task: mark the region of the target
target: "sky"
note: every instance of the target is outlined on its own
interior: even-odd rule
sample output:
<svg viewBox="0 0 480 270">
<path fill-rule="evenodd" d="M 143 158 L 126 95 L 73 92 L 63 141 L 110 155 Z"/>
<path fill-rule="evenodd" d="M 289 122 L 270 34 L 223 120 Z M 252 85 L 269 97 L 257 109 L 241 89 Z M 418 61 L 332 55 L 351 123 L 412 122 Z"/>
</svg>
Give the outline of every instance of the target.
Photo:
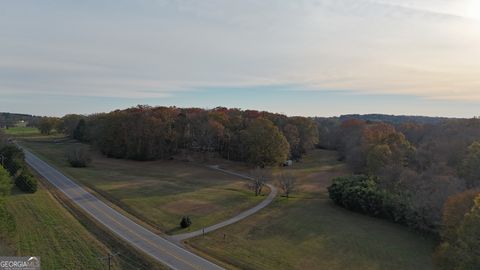
<svg viewBox="0 0 480 270">
<path fill-rule="evenodd" d="M 0 0 L 0 111 L 59 116 L 69 113 L 88 114 L 141 105 L 213 108 L 219 106 L 272 111 L 289 115 L 328 116 L 352 113 L 372 113 L 464 117 L 478 116 L 480 101 L 480 0 L 182 0 L 92 0 L 74 1 Z"/>
</svg>

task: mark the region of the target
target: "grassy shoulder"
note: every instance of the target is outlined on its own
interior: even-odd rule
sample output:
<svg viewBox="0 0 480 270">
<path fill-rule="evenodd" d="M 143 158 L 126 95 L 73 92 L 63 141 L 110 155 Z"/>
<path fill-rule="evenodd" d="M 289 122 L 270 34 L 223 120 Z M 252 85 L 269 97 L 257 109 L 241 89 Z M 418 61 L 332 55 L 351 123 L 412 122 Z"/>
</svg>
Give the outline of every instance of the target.
<svg viewBox="0 0 480 270">
<path fill-rule="evenodd" d="M 6 199 L 6 206 L 9 212 L 15 217 L 16 228 L 4 242 L 8 243 L 8 250 L 2 250 L 2 255 L 29 256 L 40 256 L 42 261 L 42 267 L 46 269 L 104 269 L 106 264 L 97 258 L 107 255 L 108 249 L 87 231 L 67 210 L 50 195 L 46 189 L 41 186 L 35 194 L 27 194 L 19 192 L 15 192 Z"/>
<path fill-rule="evenodd" d="M 47 160 L 62 171 L 100 194 L 126 211 L 169 234 L 174 234 L 203 228 L 227 219 L 259 203 L 264 197 L 255 197 L 247 188 L 243 179 L 222 173 L 192 162 L 173 161 L 159 161 L 141 162 L 106 158 L 98 153 L 92 151 L 93 162 L 88 168 L 73 168 L 68 165 L 65 159 L 65 149 L 74 143 L 59 136 L 31 136 L 22 138 L 22 144 Z M 179 229 L 179 223 L 183 215 L 189 215 L 193 223 L 189 230 Z"/>
<path fill-rule="evenodd" d="M 272 204 L 257 214 L 243 221 L 202 237 L 189 240 L 187 244 L 196 250 L 228 263 L 240 269 L 400 269 L 432 269 L 431 255 L 434 247 L 433 241 L 403 227 L 386 221 L 350 212 L 334 205 L 329 199 L 326 189 L 333 177 L 347 173 L 342 164 L 337 162 L 335 152 L 316 150 L 299 163 L 287 169 L 297 177 L 299 191 L 290 199 L 280 197 Z M 284 169 L 276 169 L 274 173 L 278 173 Z"/>
</svg>

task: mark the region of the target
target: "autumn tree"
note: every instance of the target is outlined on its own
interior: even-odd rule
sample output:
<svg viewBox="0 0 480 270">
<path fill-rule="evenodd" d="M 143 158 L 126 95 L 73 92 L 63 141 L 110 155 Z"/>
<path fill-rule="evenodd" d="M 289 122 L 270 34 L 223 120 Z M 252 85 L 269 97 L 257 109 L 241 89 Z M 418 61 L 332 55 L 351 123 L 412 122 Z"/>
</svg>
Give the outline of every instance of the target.
<svg viewBox="0 0 480 270">
<path fill-rule="evenodd" d="M 467 182 L 468 187 L 473 188 L 471 187 L 476 187 L 480 186 L 480 142 L 474 141 L 468 148 L 467 153 L 464 158 L 460 166 L 459 171 L 459 175 L 464 178 Z"/>
<path fill-rule="evenodd" d="M 361 152 L 364 152 L 366 157 L 366 172 L 373 174 L 377 174 L 379 170 L 389 165 L 407 166 L 412 158 L 415 150 L 413 146 L 406 139 L 404 135 L 396 131 L 394 127 L 390 125 L 382 123 L 376 123 L 378 124 L 369 125 L 365 127 L 362 133 L 362 137 Z"/>
<path fill-rule="evenodd" d="M 461 270 L 480 269 L 480 196 L 477 196 L 471 209 L 465 215 L 463 219 L 460 223 L 452 239 L 447 239 L 441 245 L 437 251 L 435 258 L 438 266 L 442 269 L 457 269 Z"/>
<path fill-rule="evenodd" d="M 271 165 L 277 165 L 282 163 L 287 159 L 289 151 L 289 145 L 285 137 L 275 125 L 270 120 L 259 118 L 254 120 L 242 134 L 242 142 L 246 152 L 246 160 L 251 163 L 257 166 L 263 167 Z"/>
<path fill-rule="evenodd" d="M 283 133 L 288 142 L 290 146 L 290 154 L 292 158 L 297 159 L 301 154 L 300 135 L 298 129 L 295 125 L 291 124 L 286 124 L 283 129 Z"/>
<path fill-rule="evenodd" d="M 456 231 L 463 219 L 465 215 L 474 205 L 474 200 L 480 193 L 480 189 L 471 189 L 454 195 L 448 198 L 448 199 L 444 205 L 443 210 L 442 223 L 441 236 L 444 241 L 453 241 L 456 234 Z"/>
<path fill-rule="evenodd" d="M 65 133 L 64 134 L 69 137 L 72 138 L 74 137 L 74 132 L 76 129 L 80 120 L 85 118 L 85 116 L 74 114 L 70 114 L 63 116 L 60 120 L 61 123 L 59 127 L 59 132 Z"/>
<path fill-rule="evenodd" d="M 392 157 L 392 152 L 390 148 L 387 144 L 380 144 L 373 146 L 368 153 L 367 158 L 367 170 L 370 174 L 374 175 L 378 173 L 378 171 L 388 165 Z"/>
<path fill-rule="evenodd" d="M 285 161 L 288 157 L 299 158 L 307 151 L 314 148 L 318 142 L 318 125 L 313 119 L 301 117 L 289 117 L 279 114 L 251 110 L 229 109 L 220 107 L 210 110 L 206 110 L 198 108 L 187 108 L 138 106 L 132 108 L 87 116 L 75 115 L 67 115 L 62 120 L 61 130 L 70 137 L 93 144 L 104 154 L 110 157 L 140 160 L 151 160 L 171 157 L 177 153 L 182 152 L 218 153 L 223 157 L 230 160 L 247 161 L 258 166 L 265 166 L 279 164 Z"/>
<path fill-rule="evenodd" d="M 296 158 L 298 158 L 309 150 L 314 149 L 319 142 L 319 136 L 318 129 L 317 125 L 313 119 L 304 117 L 293 117 L 289 119 L 289 123 L 295 126 L 297 130 L 299 138 L 298 146 L 293 149 L 296 151 L 292 151 L 292 155 Z"/>
<path fill-rule="evenodd" d="M 58 123 L 59 123 L 59 119 L 55 117 L 42 117 L 38 124 L 38 129 L 40 130 L 41 134 L 48 135 L 50 135 L 54 128 L 57 127 Z"/>
<path fill-rule="evenodd" d="M 169 157 L 176 152 L 178 147 L 177 134 L 174 128 L 174 123 L 178 113 L 177 109 L 161 107 L 153 108 L 146 106 L 140 106 L 121 111 L 115 111 L 107 114 L 97 115 L 89 119 L 90 125 L 88 132 L 93 141 L 103 153 L 110 157 L 134 159 L 137 160 L 151 160 Z"/>
</svg>

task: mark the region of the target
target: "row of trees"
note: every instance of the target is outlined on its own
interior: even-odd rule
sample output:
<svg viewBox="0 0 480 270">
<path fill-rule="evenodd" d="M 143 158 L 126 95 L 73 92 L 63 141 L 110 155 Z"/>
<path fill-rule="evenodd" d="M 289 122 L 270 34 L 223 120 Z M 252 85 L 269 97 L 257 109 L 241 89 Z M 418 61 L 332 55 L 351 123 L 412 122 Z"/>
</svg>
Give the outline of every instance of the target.
<svg viewBox="0 0 480 270">
<path fill-rule="evenodd" d="M 442 238 L 443 243 L 438 254 L 438 261 L 455 260 L 453 250 L 466 246 L 480 248 L 478 241 L 464 243 L 464 232 L 477 233 L 474 237 L 479 238 L 478 232 L 467 229 L 470 223 L 479 222 L 474 218 L 478 210 L 474 209 L 474 195 L 480 187 L 480 119 L 447 120 L 436 124 L 401 123 L 396 125 L 351 119 L 341 122 L 330 119 L 320 119 L 319 131 L 322 147 L 338 150 L 340 159 L 344 160 L 356 174 L 362 174 L 366 176 L 335 180 L 330 190 L 330 196 L 338 204 L 354 210 L 400 222 L 424 231 L 432 232 Z M 451 215 L 452 201 L 458 201 L 457 195 L 463 198 L 463 207 L 455 207 L 456 215 Z M 446 269 L 473 269 L 480 268 L 478 263 L 474 268 L 451 267 Z M 472 252 L 465 249 L 458 249 L 467 252 L 466 257 L 475 257 Z M 448 217 L 456 216 L 454 223 Z M 452 230 L 455 237 L 452 241 Z M 447 229 L 451 233 L 444 233 Z"/>
<path fill-rule="evenodd" d="M 25 161 L 25 156 L 22 150 L 15 145 L 8 142 L 4 134 L 0 133 L 0 159 L 2 167 L 7 170 L 10 175 L 14 180 L 15 185 L 21 190 L 25 192 L 32 193 L 37 192 L 37 181 L 30 171 Z"/>
<path fill-rule="evenodd" d="M 284 115 L 265 112 L 231 109 L 221 107 L 210 110 L 194 108 L 158 107 L 139 106 L 133 108 L 105 113 L 86 116 L 78 115 L 66 115 L 56 124 L 55 128 L 80 141 L 94 144 L 104 154 L 110 157 L 140 160 L 149 160 L 169 158 L 182 150 L 202 152 L 216 152 L 226 159 L 246 161 L 254 165 L 261 167 L 280 164 L 289 158 L 298 159 L 307 151 L 314 148 L 318 142 L 318 130 L 317 125 L 311 118 L 297 117 L 288 117 Z"/>
</svg>

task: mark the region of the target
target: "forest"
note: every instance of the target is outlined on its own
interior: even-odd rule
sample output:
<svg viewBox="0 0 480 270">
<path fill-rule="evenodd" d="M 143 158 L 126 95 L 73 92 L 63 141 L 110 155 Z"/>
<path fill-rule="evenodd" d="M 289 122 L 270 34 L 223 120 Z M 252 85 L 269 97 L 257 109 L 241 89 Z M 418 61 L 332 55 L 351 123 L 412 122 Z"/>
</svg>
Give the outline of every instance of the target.
<svg viewBox="0 0 480 270">
<path fill-rule="evenodd" d="M 441 269 L 478 269 L 480 265 L 480 237 L 480 119 L 449 119 L 436 124 L 401 123 L 397 125 L 354 119 L 342 121 L 323 119 L 318 121 L 319 125 L 320 147 L 338 150 L 339 158 L 345 161 L 356 175 L 335 179 L 329 189 L 331 199 L 336 203 L 348 209 L 383 218 L 412 227 L 422 233 L 431 234 L 439 239 L 440 244 L 435 254 L 435 260 Z"/>
<path fill-rule="evenodd" d="M 318 140 L 318 128 L 314 120 L 306 117 L 288 117 L 284 115 L 248 110 L 243 111 L 238 109 L 217 108 L 210 110 L 194 108 L 156 107 L 139 106 L 124 110 L 117 110 L 109 113 L 95 114 L 87 116 L 75 115 L 66 115 L 61 119 L 43 118 L 39 123 L 39 129 L 47 135 L 54 128 L 60 130 L 72 138 L 95 145 L 102 153 L 110 157 L 143 160 L 167 159 L 183 151 L 188 151 L 210 153 L 217 153 L 227 160 L 245 161 L 260 167 L 283 164 L 287 159 L 298 159 L 307 151 L 316 147 Z"/>
</svg>

